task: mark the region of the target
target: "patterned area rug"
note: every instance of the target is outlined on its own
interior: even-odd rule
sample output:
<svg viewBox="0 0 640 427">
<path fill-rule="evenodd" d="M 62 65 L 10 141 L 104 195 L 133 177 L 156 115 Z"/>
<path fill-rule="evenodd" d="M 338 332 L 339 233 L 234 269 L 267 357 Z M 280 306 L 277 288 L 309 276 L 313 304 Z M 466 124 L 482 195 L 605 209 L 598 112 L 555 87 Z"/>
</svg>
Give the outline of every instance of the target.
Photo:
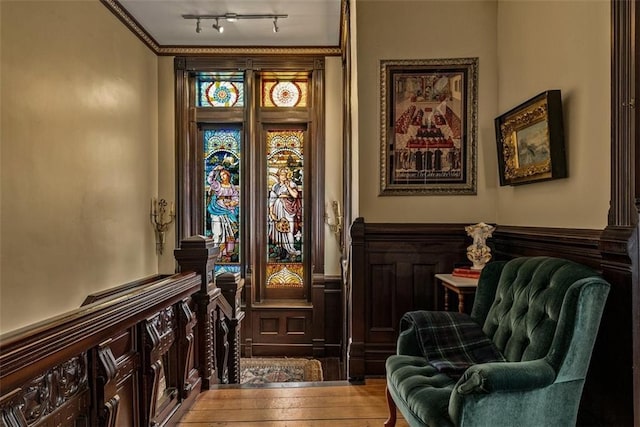
<svg viewBox="0 0 640 427">
<path fill-rule="evenodd" d="M 242 358 L 240 362 L 241 376 L 241 384 L 258 384 L 284 382 L 310 382 L 323 381 L 323 376 L 321 362 L 315 359 L 289 358 Z"/>
</svg>

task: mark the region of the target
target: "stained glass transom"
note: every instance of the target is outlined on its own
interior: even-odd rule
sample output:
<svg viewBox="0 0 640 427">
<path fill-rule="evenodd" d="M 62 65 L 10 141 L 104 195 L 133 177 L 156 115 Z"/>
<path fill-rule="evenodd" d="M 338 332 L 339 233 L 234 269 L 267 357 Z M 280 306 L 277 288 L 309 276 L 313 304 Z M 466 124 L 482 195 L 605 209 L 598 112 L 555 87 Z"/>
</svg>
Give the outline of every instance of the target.
<svg viewBox="0 0 640 427">
<path fill-rule="evenodd" d="M 303 287 L 303 237 L 304 233 L 303 214 L 303 148 L 304 132 L 299 130 L 269 130 L 267 134 L 267 189 L 266 187 L 268 208 L 267 223 L 267 255 L 268 259 L 267 270 L 267 287 Z"/>
<path fill-rule="evenodd" d="M 299 263 L 293 264 L 267 264 L 267 277 L 266 288 L 298 288 L 303 286 L 303 264 Z"/>
<path fill-rule="evenodd" d="M 223 268 L 229 271 L 239 270 L 240 252 L 240 216 L 241 206 L 240 191 L 241 129 L 208 129 L 203 131 L 204 139 L 204 177 L 205 235 L 211 237 L 220 248 L 216 274 Z"/>
<path fill-rule="evenodd" d="M 244 107 L 244 83 L 240 78 L 228 79 L 232 76 L 202 75 L 197 77 L 197 107 Z"/>
<path fill-rule="evenodd" d="M 262 85 L 262 105 L 265 107 L 306 107 L 308 95 L 308 80 L 293 80 L 289 81 L 275 80 L 263 80 Z"/>
</svg>

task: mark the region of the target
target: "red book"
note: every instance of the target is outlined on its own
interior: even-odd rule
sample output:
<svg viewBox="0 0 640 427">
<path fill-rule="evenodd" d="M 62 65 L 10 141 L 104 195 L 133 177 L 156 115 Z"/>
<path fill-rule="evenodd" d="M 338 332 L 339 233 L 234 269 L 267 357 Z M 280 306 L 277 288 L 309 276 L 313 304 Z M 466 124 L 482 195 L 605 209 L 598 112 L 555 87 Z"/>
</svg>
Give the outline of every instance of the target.
<svg viewBox="0 0 640 427">
<path fill-rule="evenodd" d="M 458 267 L 453 270 L 452 274 L 453 276 L 462 277 L 475 278 L 479 278 L 481 271 L 482 270 L 474 270 L 469 267 Z"/>
</svg>

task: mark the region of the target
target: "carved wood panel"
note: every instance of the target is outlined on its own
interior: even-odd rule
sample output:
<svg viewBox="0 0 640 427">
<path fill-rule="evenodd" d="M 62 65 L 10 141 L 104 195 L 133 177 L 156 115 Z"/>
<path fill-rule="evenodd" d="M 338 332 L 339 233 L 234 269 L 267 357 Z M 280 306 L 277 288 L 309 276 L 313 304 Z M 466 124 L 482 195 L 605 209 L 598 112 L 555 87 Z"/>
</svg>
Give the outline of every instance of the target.
<svg viewBox="0 0 640 427">
<path fill-rule="evenodd" d="M 0 398 L 0 418 L 1 424 L 9 427 L 46 426 L 71 426 L 88 424 L 89 416 L 90 393 L 88 387 L 88 377 L 87 354 L 83 353 L 38 375 L 12 392 Z"/>
<path fill-rule="evenodd" d="M 196 349 L 195 328 L 197 324 L 197 318 L 190 305 L 192 298 L 188 298 L 181 301 L 177 304 L 178 322 L 178 347 L 178 376 L 181 380 L 180 385 L 181 399 L 188 399 L 192 393 L 197 394 L 200 390 L 200 376 L 197 368 L 196 353 Z"/>
<path fill-rule="evenodd" d="M 140 363 L 140 356 L 138 348 L 136 327 L 132 327 L 120 331 L 91 351 L 94 366 L 96 366 L 96 373 L 95 390 L 97 398 L 97 409 L 98 425 L 106 427 L 123 427 L 139 425 L 138 396 L 138 387 Z"/>
<path fill-rule="evenodd" d="M 194 356 L 193 331 L 197 324 L 191 305 L 191 296 L 203 285 L 196 273 L 188 272 L 169 277 L 159 276 L 154 280 L 149 278 L 123 285 L 89 297 L 86 305 L 45 322 L 25 328 L 18 333 L 4 337 L 0 342 L 0 425 L 13 427 L 50 426 L 134 427 L 142 425 L 165 424 L 180 415 L 175 409 L 186 410 L 195 397 L 198 381 L 197 360 Z M 153 393 L 171 398 L 158 401 L 150 399 Z M 193 385 L 189 397 L 179 393 L 190 389 L 185 384 Z"/>
<path fill-rule="evenodd" d="M 162 310 L 142 323 L 141 327 L 143 358 L 143 393 L 144 399 L 143 403 L 146 407 L 144 425 L 162 425 L 178 404 L 178 398 L 176 370 L 177 354 L 173 345 L 176 339 L 176 332 L 177 326 L 175 308 L 171 306 Z"/>
</svg>

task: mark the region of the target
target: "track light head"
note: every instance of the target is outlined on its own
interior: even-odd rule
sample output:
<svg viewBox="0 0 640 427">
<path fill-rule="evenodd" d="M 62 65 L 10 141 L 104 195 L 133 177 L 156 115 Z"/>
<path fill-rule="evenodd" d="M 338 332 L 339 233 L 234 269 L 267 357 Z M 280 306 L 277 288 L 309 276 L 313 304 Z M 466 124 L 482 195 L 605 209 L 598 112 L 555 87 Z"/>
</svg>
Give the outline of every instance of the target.
<svg viewBox="0 0 640 427">
<path fill-rule="evenodd" d="M 216 20 L 215 18 L 216 23 L 212 25 L 212 28 L 219 32 L 219 33 L 223 33 L 224 31 L 224 27 L 219 25 L 219 21 L 217 17 Z"/>
<path fill-rule="evenodd" d="M 196 28 L 196 33 L 200 33 L 202 30 L 201 26 L 201 22 L 200 18 L 197 19 Z"/>
<path fill-rule="evenodd" d="M 277 22 L 278 18 L 276 17 L 274 17 L 273 22 L 273 32 L 276 33 L 279 31 L 279 26 L 278 28 Z"/>
</svg>

